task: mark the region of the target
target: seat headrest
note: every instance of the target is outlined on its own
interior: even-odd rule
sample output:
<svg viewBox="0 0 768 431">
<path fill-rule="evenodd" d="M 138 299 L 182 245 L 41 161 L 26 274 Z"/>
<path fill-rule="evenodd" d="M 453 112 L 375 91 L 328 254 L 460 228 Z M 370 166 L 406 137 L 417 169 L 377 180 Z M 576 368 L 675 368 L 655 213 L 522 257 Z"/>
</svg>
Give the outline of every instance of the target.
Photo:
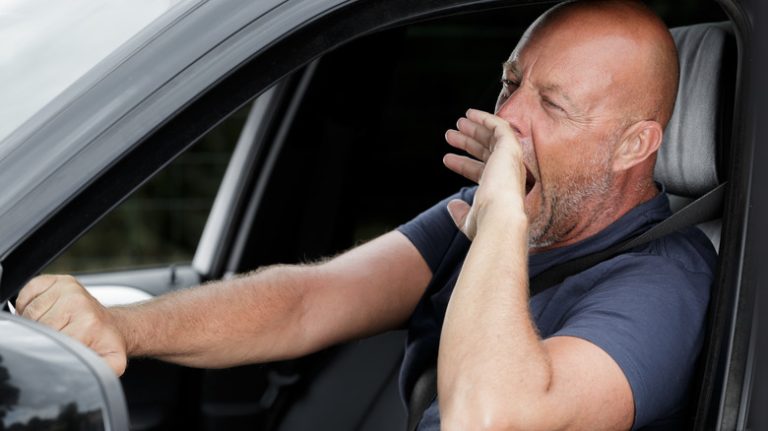
<svg viewBox="0 0 768 431">
<path fill-rule="evenodd" d="M 728 100 L 733 98 L 733 75 L 728 69 L 735 69 L 735 63 L 732 59 L 733 50 L 731 46 L 733 42 L 732 32 L 729 22 L 700 24 L 670 29 L 676 43 L 680 60 L 680 82 L 673 114 L 665 130 L 663 142 L 659 151 L 655 171 L 655 178 L 666 186 L 668 193 L 688 197 L 699 197 L 719 184 L 718 165 L 720 155 L 724 154 L 724 142 L 731 132 L 725 124 L 730 124 L 731 105 Z"/>
</svg>

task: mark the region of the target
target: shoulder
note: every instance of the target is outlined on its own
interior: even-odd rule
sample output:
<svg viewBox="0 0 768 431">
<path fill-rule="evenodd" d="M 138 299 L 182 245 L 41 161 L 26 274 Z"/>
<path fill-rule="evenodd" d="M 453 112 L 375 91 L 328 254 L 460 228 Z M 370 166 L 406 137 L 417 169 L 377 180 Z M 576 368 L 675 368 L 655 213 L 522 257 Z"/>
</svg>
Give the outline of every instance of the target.
<svg viewBox="0 0 768 431">
<path fill-rule="evenodd" d="M 596 284 L 620 281 L 632 284 L 647 284 L 659 288 L 670 285 L 680 287 L 681 282 L 689 281 L 696 285 L 702 286 L 708 291 L 712 280 L 717 259 L 717 255 L 709 239 L 697 228 L 688 228 L 682 231 L 668 235 L 613 258 L 599 265 L 595 277 Z"/>
<path fill-rule="evenodd" d="M 662 257 L 680 266 L 688 271 L 712 273 L 717 261 L 717 254 L 712 244 L 705 234 L 699 229 L 695 227 L 691 227 L 678 232 L 666 236 L 652 242 L 645 247 L 640 251 L 650 255 Z"/>
</svg>

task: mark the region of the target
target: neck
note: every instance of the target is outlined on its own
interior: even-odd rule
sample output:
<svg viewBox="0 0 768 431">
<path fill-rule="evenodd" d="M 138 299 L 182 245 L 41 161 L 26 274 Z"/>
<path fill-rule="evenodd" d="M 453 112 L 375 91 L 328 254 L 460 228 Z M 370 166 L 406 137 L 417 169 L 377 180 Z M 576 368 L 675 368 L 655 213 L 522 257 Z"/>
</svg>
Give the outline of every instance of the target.
<svg viewBox="0 0 768 431">
<path fill-rule="evenodd" d="M 605 195 L 591 202 L 586 202 L 576 217 L 577 221 L 561 241 L 541 247 L 530 247 L 529 253 L 534 254 L 571 245 L 588 238 L 602 231 L 637 206 L 654 198 L 659 192 L 652 178 L 648 177 L 642 180 L 635 178 L 626 177 L 622 180 L 616 181 L 610 191 Z"/>
</svg>

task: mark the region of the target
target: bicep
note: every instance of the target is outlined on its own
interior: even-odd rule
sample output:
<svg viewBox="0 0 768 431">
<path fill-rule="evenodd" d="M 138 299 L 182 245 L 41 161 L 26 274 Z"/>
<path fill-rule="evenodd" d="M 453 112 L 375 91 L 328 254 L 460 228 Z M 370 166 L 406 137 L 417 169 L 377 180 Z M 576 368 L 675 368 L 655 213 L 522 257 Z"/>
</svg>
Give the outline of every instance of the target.
<svg viewBox="0 0 768 431">
<path fill-rule="evenodd" d="M 634 417 L 634 403 L 631 387 L 623 371 L 610 355 L 596 345 L 583 339 L 569 336 L 556 336 L 543 341 L 550 358 L 552 370 L 552 378 L 550 390 L 550 399 L 551 413 L 565 418 L 570 425 L 567 429 L 584 430 L 627 430 L 632 426 Z"/>
<path fill-rule="evenodd" d="M 332 344 L 374 334 L 402 326 L 412 313 L 425 290 L 432 276 L 431 270 L 418 250 L 406 236 L 396 230 L 346 252 L 318 266 L 315 273 L 318 279 L 306 293 L 303 306 L 307 330 L 322 332 L 314 335 L 325 344 Z"/>
</svg>

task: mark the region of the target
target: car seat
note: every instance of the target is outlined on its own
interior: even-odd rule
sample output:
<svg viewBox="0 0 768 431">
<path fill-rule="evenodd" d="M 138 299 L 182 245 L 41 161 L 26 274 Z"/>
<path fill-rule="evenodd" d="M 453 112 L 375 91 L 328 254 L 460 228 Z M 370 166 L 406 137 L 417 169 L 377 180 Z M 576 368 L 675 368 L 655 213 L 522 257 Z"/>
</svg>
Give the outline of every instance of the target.
<svg viewBox="0 0 768 431">
<path fill-rule="evenodd" d="M 656 179 L 666 187 L 673 210 L 679 209 L 688 202 L 701 196 L 728 178 L 726 159 L 729 152 L 735 88 L 736 64 L 736 47 L 732 28 L 729 22 L 699 24 L 670 29 L 678 49 L 680 61 L 680 80 L 675 109 L 665 132 L 664 139 L 658 155 L 655 173 Z M 717 330 L 715 317 L 722 288 L 715 283 L 712 290 L 705 342 L 698 369 L 694 375 L 691 389 L 692 397 L 689 411 L 691 427 L 702 429 L 707 414 L 711 414 L 722 384 L 718 379 L 718 349 L 722 347 L 723 334 Z M 698 225 L 711 240 L 716 250 L 720 249 L 721 220 L 717 219 Z"/>
<path fill-rule="evenodd" d="M 724 163 L 728 148 L 734 87 L 735 51 L 732 31 L 729 22 L 699 24 L 671 29 L 680 56 L 680 80 L 675 109 L 664 134 L 664 140 L 658 154 L 655 176 L 666 188 L 674 211 L 715 188 L 726 176 Z M 719 250 L 720 221 L 711 221 L 700 226 L 714 244 L 715 248 Z"/>
</svg>

